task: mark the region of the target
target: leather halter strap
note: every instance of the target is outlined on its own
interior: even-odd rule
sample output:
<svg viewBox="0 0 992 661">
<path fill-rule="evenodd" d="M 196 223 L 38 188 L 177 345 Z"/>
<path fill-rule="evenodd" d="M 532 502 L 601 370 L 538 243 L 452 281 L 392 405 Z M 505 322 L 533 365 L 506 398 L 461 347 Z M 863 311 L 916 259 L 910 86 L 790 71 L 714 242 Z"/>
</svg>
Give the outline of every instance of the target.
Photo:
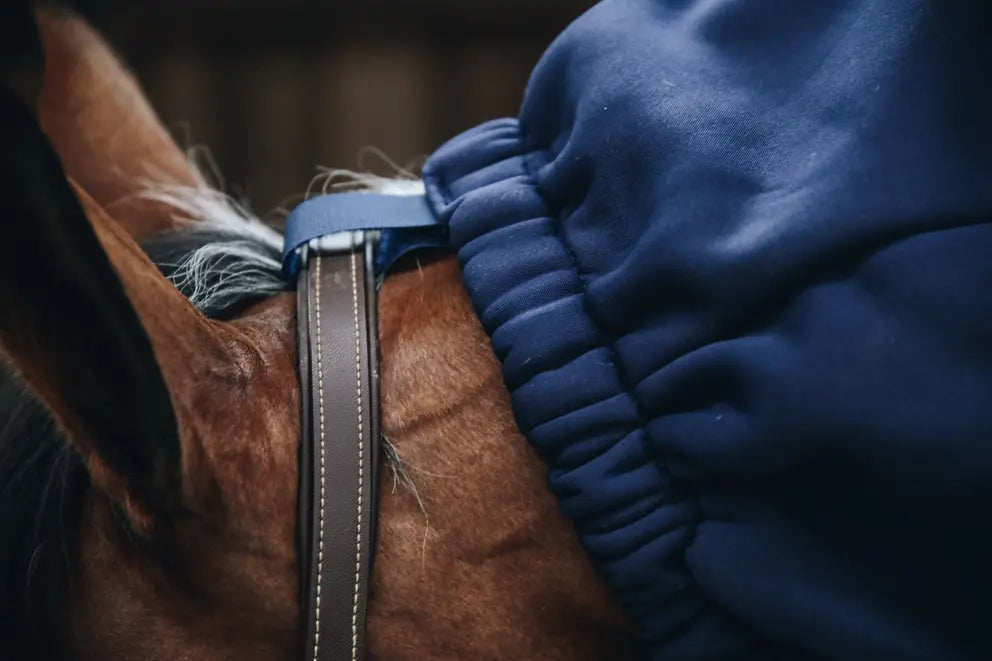
<svg viewBox="0 0 992 661">
<path fill-rule="evenodd" d="M 308 661 L 358 661 L 364 654 L 366 605 L 374 548 L 379 429 L 376 302 L 376 261 L 382 273 L 403 253 L 427 246 L 446 245 L 446 228 L 440 226 L 424 197 L 344 193 L 313 198 L 299 205 L 287 219 L 282 269 L 288 278 L 297 277 L 298 347 L 302 411 L 299 480 L 299 542 L 303 609 L 306 625 L 303 657 Z M 376 243 L 381 235 L 384 243 L 377 255 Z"/>
<path fill-rule="evenodd" d="M 297 285 L 299 355 L 303 419 L 301 424 L 299 519 L 303 605 L 306 624 L 303 658 L 312 661 L 356 661 L 364 656 L 365 616 L 374 544 L 379 423 L 377 373 L 377 336 L 374 267 L 374 240 L 366 240 L 367 233 L 356 230 L 312 240 L 303 250 Z"/>
</svg>

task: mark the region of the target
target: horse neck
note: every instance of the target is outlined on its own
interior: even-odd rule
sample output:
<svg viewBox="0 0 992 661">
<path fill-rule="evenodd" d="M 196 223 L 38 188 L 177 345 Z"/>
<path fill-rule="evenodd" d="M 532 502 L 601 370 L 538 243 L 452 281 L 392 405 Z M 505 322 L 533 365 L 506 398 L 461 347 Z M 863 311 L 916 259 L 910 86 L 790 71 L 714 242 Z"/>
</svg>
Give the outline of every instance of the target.
<svg viewBox="0 0 992 661">
<path fill-rule="evenodd" d="M 458 264 L 451 257 L 413 267 L 387 279 L 380 293 L 381 386 L 383 431 L 399 459 L 392 476 L 385 471 L 380 489 L 378 546 L 368 624 L 370 652 L 378 658 L 404 658 L 412 650 L 442 650 L 446 658 L 530 658 L 538 648 L 545 659 L 619 658 L 626 642 L 623 624 L 546 485 L 545 467 L 516 427 L 498 362 L 464 289 Z M 399 474 L 408 488 L 388 483 Z"/>
<path fill-rule="evenodd" d="M 413 264 L 384 281 L 379 300 L 382 425 L 391 460 L 382 472 L 378 510 L 378 532 L 367 628 L 371 659 L 533 658 L 536 649 L 544 659 L 623 658 L 630 645 L 626 627 L 547 488 L 543 464 L 516 428 L 498 363 L 462 285 L 458 264 L 451 257 Z M 240 461 L 232 469 L 230 447 L 209 461 L 221 492 L 244 494 L 241 501 L 229 500 L 226 519 L 206 523 L 194 517 L 176 527 L 181 542 L 173 552 L 155 557 L 124 534 L 111 506 L 99 493 L 92 494 L 85 510 L 79 570 L 70 618 L 75 646 L 82 658 L 296 659 L 300 653 L 298 577 L 295 554 L 295 498 L 278 499 L 280 511 L 269 511 L 256 502 L 270 489 L 293 496 L 296 472 L 265 476 Z M 261 363 L 278 366 L 278 381 L 291 390 L 295 380 L 293 295 L 284 295 L 263 306 L 271 308 L 245 326 L 279 336 L 266 350 L 280 353 Z M 269 387 L 253 400 L 253 408 L 270 408 L 298 416 L 298 399 Z M 276 464 L 296 467 L 296 442 L 289 440 Z M 245 535 L 255 525 L 261 534 Z"/>
</svg>

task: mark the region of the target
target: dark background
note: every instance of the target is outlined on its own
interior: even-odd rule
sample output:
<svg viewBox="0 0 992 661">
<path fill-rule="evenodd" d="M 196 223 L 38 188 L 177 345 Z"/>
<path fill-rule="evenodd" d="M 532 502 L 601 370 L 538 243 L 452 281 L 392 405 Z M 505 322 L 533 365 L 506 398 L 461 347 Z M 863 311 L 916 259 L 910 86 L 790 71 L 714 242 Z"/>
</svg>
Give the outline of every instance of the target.
<svg viewBox="0 0 992 661">
<path fill-rule="evenodd" d="M 550 41 L 594 0 L 324 0 L 163 0 L 159 2 L 96 0 L 80 7 L 134 70 L 156 110 L 182 146 L 208 146 L 230 192 L 245 197 L 260 215 L 305 190 L 318 165 L 388 172 L 387 165 L 363 148 L 375 147 L 401 166 L 417 164 L 443 141 L 484 120 L 517 113 L 530 70 Z"/>
</svg>

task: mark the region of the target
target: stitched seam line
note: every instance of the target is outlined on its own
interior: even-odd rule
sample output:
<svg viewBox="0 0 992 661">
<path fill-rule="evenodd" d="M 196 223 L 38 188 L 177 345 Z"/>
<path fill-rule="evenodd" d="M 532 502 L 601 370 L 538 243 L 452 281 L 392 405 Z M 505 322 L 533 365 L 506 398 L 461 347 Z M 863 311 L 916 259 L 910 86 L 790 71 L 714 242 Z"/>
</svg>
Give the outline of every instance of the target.
<svg viewBox="0 0 992 661">
<path fill-rule="evenodd" d="M 356 517 L 355 573 L 353 591 L 352 634 L 352 661 L 357 661 L 358 655 L 358 621 L 360 574 L 362 557 L 361 552 L 362 518 L 362 498 L 364 471 L 363 414 L 362 399 L 361 354 L 360 326 L 357 285 L 357 261 L 356 252 L 351 251 L 351 272 L 355 336 L 356 393 L 358 437 L 358 479 Z"/>
<path fill-rule="evenodd" d="M 323 385 L 321 333 L 321 258 L 317 256 L 315 269 L 316 277 L 316 294 L 315 298 L 316 316 L 318 396 L 319 424 L 320 475 L 319 508 L 318 559 L 315 608 L 315 628 L 313 650 L 314 661 L 318 659 L 319 649 L 322 578 L 324 542 L 325 498 L 325 430 L 324 396 Z"/>
</svg>

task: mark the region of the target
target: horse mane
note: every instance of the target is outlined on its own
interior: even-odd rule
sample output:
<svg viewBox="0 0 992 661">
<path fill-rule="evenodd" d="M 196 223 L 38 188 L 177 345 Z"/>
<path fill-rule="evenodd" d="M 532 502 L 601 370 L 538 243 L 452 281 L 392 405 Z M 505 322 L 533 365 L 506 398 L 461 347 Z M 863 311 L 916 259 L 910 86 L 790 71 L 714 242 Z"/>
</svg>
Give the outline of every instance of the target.
<svg viewBox="0 0 992 661">
<path fill-rule="evenodd" d="M 0 661 L 27 659 L 60 659 L 68 656 L 64 630 L 66 597 L 72 582 L 82 508 L 90 480 L 82 461 L 71 448 L 49 412 L 0 355 L 0 592 Z M 218 192 L 206 189 L 157 189 L 153 194 L 174 206 L 179 214 L 198 219 L 177 230 L 155 235 L 142 242 L 142 247 L 162 272 L 208 317 L 230 318 L 255 301 L 292 288 L 280 275 L 281 235 L 252 217 L 246 210 Z"/>
<path fill-rule="evenodd" d="M 144 195 L 170 206 L 185 217 L 197 219 L 190 222 L 181 222 L 178 229 L 153 235 L 142 242 L 142 247 L 164 275 L 202 312 L 209 317 L 222 319 L 236 316 L 245 306 L 294 288 L 283 276 L 281 268 L 283 238 L 281 234 L 256 218 L 245 207 L 219 191 L 207 188 L 159 187 Z"/>
</svg>

